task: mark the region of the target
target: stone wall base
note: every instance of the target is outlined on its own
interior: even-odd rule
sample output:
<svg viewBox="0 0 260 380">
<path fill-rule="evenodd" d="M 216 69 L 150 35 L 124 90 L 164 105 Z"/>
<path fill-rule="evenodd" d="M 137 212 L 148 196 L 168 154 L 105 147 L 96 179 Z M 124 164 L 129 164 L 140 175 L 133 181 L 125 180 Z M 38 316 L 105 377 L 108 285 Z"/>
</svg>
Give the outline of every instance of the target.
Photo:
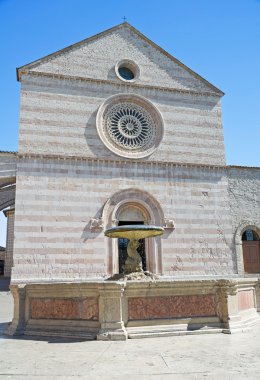
<svg viewBox="0 0 260 380">
<path fill-rule="evenodd" d="M 116 282 L 110 281 L 102 281 L 79 283 L 14 284 L 10 286 L 14 299 L 14 316 L 11 324 L 6 331 L 6 335 L 20 335 L 55 336 L 73 338 L 108 340 L 121 340 L 159 336 L 201 333 L 214 333 L 218 332 L 231 333 L 243 330 L 260 321 L 257 309 L 258 280 L 253 278 L 244 279 L 200 280 L 161 280 L 151 282 L 141 281 Z"/>
</svg>

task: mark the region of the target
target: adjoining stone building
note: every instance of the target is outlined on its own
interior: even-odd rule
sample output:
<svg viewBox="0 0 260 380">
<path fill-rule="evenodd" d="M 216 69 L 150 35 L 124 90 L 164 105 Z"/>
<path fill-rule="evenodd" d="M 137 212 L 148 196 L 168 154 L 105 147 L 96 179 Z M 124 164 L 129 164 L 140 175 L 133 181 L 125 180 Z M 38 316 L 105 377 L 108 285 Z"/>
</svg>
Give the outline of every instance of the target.
<svg viewBox="0 0 260 380">
<path fill-rule="evenodd" d="M 10 278 L 11 274 L 11 269 L 13 264 L 13 260 L 14 220 L 15 189 L 16 173 L 16 159 L 17 161 L 16 153 L 12 152 L 6 152 L 0 151 L 0 211 L 3 210 L 4 214 L 7 219 L 7 229 L 6 244 L 6 248 L 0 249 L 1 253 L 0 254 L 0 274 Z"/>
<path fill-rule="evenodd" d="M 260 272 L 259 240 L 260 216 L 259 208 L 260 188 L 260 168 L 226 166 L 221 113 L 222 92 L 155 44 L 126 22 L 115 27 L 18 69 L 18 79 L 21 83 L 21 105 L 18 160 L 17 165 L 12 289 L 15 301 L 15 316 L 8 333 L 77 335 L 110 339 L 120 339 L 156 333 L 164 334 L 209 326 L 219 331 L 228 331 L 257 321 L 258 276 Z M 159 225 L 165 227 L 165 235 L 141 244 L 144 269 L 162 276 L 158 284 L 118 283 L 103 281 L 108 277 L 121 271 L 127 241 L 104 238 L 104 228 L 131 223 Z"/>
<path fill-rule="evenodd" d="M 5 247 L 0 246 L 0 276 L 4 275 L 4 269 L 5 253 Z"/>
</svg>

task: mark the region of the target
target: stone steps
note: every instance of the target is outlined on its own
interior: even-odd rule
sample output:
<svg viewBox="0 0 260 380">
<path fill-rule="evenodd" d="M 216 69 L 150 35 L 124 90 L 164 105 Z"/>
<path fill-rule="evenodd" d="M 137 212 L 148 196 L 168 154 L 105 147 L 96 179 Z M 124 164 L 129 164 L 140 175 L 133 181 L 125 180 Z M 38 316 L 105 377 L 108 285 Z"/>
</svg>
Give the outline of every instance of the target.
<svg viewBox="0 0 260 380">
<path fill-rule="evenodd" d="M 251 316 L 249 316 L 246 318 L 244 318 L 241 320 L 230 323 L 230 328 L 228 329 L 223 329 L 223 333 L 230 334 L 230 333 L 243 332 L 248 330 L 255 326 L 255 325 L 260 323 L 260 317 L 259 313 L 258 313 Z"/>
<path fill-rule="evenodd" d="M 153 337 L 178 336 L 184 335 L 211 334 L 222 333 L 223 328 L 219 327 L 204 327 L 192 330 L 187 328 L 187 326 L 181 325 L 176 326 L 159 326 L 155 327 L 155 326 L 135 328 L 128 328 L 127 330 L 129 339 L 137 339 Z"/>
<path fill-rule="evenodd" d="M 51 337 L 52 338 L 54 337 L 62 339 L 67 338 L 71 339 L 90 340 L 95 340 L 97 334 L 95 333 L 74 332 L 54 331 L 56 332 L 50 331 L 43 331 L 41 330 L 40 332 L 34 331 L 26 331 L 25 330 L 24 335 L 29 336 Z"/>
</svg>

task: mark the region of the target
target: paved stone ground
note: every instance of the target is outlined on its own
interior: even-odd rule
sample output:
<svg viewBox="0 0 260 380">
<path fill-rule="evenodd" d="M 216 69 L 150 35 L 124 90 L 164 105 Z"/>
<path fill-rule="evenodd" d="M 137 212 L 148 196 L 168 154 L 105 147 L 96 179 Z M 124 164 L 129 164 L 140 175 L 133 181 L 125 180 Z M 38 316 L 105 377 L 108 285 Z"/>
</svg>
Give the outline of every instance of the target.
<svg viewBox="0 0 260 380">
<path fill-rule="evenodd" d="M 250 331 L 231 335 L 220 334 L 151 338 L 139 340 L 129 340 L 125 342 L 75 341 L 60 339 L 54 339 L 22 338 L 16 339 L 0 336 L 0 379 L 23 380 L 70 380 L 82 379 L 93 380 L 103 379 L 128 380 L 208 379 L 260 379 L 260 325 Z M 12 299 L 9 291 L 4 290 L 0 292 L 0 334 L 11 319 L 12 311 Z"/>
</svg>

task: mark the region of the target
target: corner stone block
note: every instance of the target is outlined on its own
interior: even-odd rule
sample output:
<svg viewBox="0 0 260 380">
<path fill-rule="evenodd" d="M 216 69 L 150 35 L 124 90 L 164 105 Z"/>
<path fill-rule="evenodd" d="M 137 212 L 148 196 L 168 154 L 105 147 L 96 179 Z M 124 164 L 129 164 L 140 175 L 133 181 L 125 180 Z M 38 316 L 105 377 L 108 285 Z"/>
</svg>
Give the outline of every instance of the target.
<svg viewBox="0 0 260 380">
<path fill-rule="evenodd" d="M 225 333 L 232 333 L 242 331 L 260 321 L 259 315 L 257 313 L 255 298 L 255 287 L 257 283 L 256 279 L 253 278 L 249 279 L 242 279 L 226 281 L 226 285 L 222 283 L 222 292 L 224 293 L 224 297 L 222 299 L 223 304 L 222 309 L 226 310 L 226 314 L 224 320 L 226 328 L 222 331 Z"/>
</svg>

